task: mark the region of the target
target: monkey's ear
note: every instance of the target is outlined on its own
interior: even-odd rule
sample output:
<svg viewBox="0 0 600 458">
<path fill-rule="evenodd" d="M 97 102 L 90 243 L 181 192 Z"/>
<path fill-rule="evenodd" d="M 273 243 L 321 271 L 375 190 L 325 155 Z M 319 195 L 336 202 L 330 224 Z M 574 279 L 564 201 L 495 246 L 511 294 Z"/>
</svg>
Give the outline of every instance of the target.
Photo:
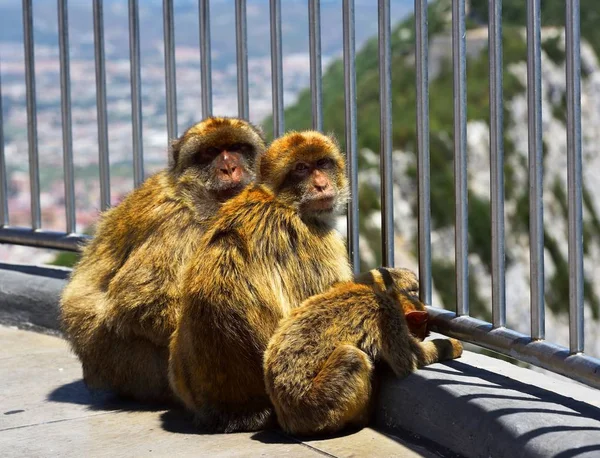
<svg viewBox="0 0 600 458">
<path fill-rule="evenodd" d="M 344 157 L 346 157 L 346 152 L 342 150 L 340 143 L 337 137 L 333 131 L 331 131 L 326 134 L 328 138 L 329 138 Z"/>
<path fill-rule="evenodd" d="M 424 324 L 428 321 L 428 311 L 411 311 L 406 313 L 405 317 L 408 324 L 415 327 L 420 326 Z"/>
<path fill-rule="evenodd" d="M 169 158 L 169 165 L 174 169 L 178 163 L 179 159 L 180 151 L 183 144 L 184 136 L 175 139 L 170 142 L 169 155 L 168 160 Z"/>
<path fill-rule="evenodd" d="M 248 123 L 248 124 L 255 132 L 260 138 L 265 144 L 266 142 L 266 137 L 264 131 L 261 126 L 253 125 L 255 124 Z"/>
</svg>

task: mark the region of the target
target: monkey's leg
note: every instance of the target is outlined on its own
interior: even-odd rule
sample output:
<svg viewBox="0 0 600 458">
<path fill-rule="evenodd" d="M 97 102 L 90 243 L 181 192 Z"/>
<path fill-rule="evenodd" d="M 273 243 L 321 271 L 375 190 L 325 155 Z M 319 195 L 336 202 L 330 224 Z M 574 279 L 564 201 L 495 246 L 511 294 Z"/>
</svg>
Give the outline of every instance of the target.
<svg viewBox="0 0 600 458">
<path fill-rule="evenodd" d="M 419 343 L 422 353 L 417 355 L 417 363 L 418 367 L 423 367 L 437 362 L 449 360 L 457 358 L 461 356 L 463 348 L 461 342 L 452 338 L 447 339 L 435 339 Z"/>
<path fill-rule="evenodd" d="M 352 345 L 341 345 L 334 350 L 319 373 L 313 380 L 311 388 L 304 398 L 295 403 L 293 415 L 285 416 L 280 422 L 283 429 L 294 434 L 303 435 L 309 435 L 317 433 L 334 433 L 349 425 L 363 427 L 369 420 L 369 406 L 372 390 L 371 379 L 373 371 L 373 364 L 367 354 Z"/>
<path fill-rule="evenodd" d="M 124 338 L 115 334 L 112 330 L 102 324 L 97 327 L 87 343 L 85 351 L 78 353 L 82 363 L 84 380 L 90 389 L 105 389 L 110 390 L 121 396 L 130 397 L 146 402 L 170 403 L 175 401 L 168 383 L 167 371 L 168 357 L 168 348 L 160 347 L 149 341 L 135 336 Z"/>
</svg>

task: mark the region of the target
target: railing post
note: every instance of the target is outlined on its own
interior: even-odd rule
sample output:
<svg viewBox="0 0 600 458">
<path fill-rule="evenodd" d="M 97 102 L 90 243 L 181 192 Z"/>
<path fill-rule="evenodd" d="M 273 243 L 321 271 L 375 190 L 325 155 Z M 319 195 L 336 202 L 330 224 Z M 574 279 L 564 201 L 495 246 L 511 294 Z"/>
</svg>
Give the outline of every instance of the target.
<svg viewBox="0 0 600 458">
<path fill-rule="evenodd" d="M 390 0 L 379 0 L 378 16 L 379 22 L 379 72 L 380 94 L 380 153 L 382 232 L 382 265 L 391 267 L 395 265 L 394 255 L 394 218 L 393 195 L 392 128 L 392 101 L 391 78 L 391 41 Z"/>
<path fill-rule="evenodd" d="M 567 167 L 568 185 L 568 253 L 569 275 L 569 345 L 571 353 L 578 353 L 584 351 L 584 293 L 582 195 L 583 184 L 582 179 L 581 134 L 581 95 L 580 34 L 580 0 L 566 0 L 566 42 L 565 46 L 566 54 L 567 118 L 567 145 L 568 163 Z"/>
<path fill-rule="evenodd" d="M 455 191 L 455 253 L 456 275 L 456 303 L 457 315 L 469 315 L 468 262 L 468 199 L 467 176 L 467 114 L 466 91 L 466 37 L 465 14 L 465 0 L 454 0 L 452 11 L 453 74 L 454 96 L 454 169 Z"/>
<path fill-rule="evenodd" d="M 347 164 L 350 189 L 350 199 L 348 203 L 347 218 L 347 240 L 349 257 L 355 273 L 360 272 L 359 238 L 358 189 L 358 169 L 357 134 L 356 102 L 355 42 L 355 21 L 354 0 L 343 0 L 343 49 L 345 96 L 345 135 Z"/>
<path fill-rule="evenodd" d="M 31 0 L 23 0 L 23 23 L 24 45 L 25 73 L 27 116 L 28 145 L 31 210 L 31 215 L 32 229 L 36 230 L 41 228 L 40 187 L 39 180 L 39 164 L 38 149 L 37 116 L 36 91 L 35 79 L 34 46 L 33 11 Z"/>
<path fill-rule="evenodd" d="M 164 40 L 165 70 L 166 99 L 167 117 L 167 130 L 169 142 L 177 138 L 177 105 L 176 82 L 175 48 L 174 29 L 174 23 L 173 0 L 163 0 L 163 18 Z"/>
<path fill-rule="evenodd" d="M 109 153 L 106 99 L 106 79 L 104 45 L 104 36 L 103 5 L 102 0 L 94 0 L 93 7 L 94 33 L 95 61 L 96 83 L 97 114 L 98 132 L 99 154 L 100 196 L 101 205 L 100 206 L 103 211 L 109 207 L 111 202 L 110 185 Z"/>
<path fill-rule="evenodd" d="M 141 78 L 140 40 L 139 31 L 139 15 L 138 0 L 129 0 L 129 34 L 130 56 L 131 99 L 132 105 L 132 135 L 133 157 L 134 186 L 138 186 L 143 182 L 144 178 L 143 147 L 142 124 Z"/>
<path fill-rule="evenodd" d="M 271 49 L 272 97 L 273 119 L 273 134 L 275 139 L 284 133 L 284 115 L 282 55 L 281 22 L 281 4 L 280 0 L 270 0 L 270 27 Z"/>
<path fill-rule="evenodd" d="M 419 264 L 420 296 L 421 301 L 427 304 L 431 304 L 432 281 L 431 264 L 431 226 L 430 203 L 430 164 L 429 141 L 429 90 L 428 67 L 428 43 L 427 0 L 415 0 L 415 46 L 417 102 L 416 106 L 417 156 L 418 191 L 418 242 Z"/>
<path fill-rule="evenodd" d="M 531 335 L 533 339 L 544 339 L 545 335 L 544 302 L 544 238 L 543 215 L 543 160 L 541 88 L 541 15 L 540 0 L 527 0 L 527 82 L 528 104 L 529 158 L 529 184 L 530 194 L 529 198 L 530 232 L 530 265 L 531 287 Z"/>
<path fill-rule="evenodd" d="M 248 59 L 247 38 L 246 0 L 236 0 L 236 8 L 235 12 L 236 24 L 236 48 L 237 70 L 238 106 L 238 116 L 247 120 L 249 119 Z"/>
<path fill-rule="evenodd" d="M 506 322 L 505 285 L 505 242 L 504 219 L 504 152 L 503 119 L 503 67 L 502 44 L 502 0 L 490 0 L 489 7 L 489 35 L 488 33 L 490 88 L 489 93 L 490 115 L 490 189 L 491 212 L 492 296 L 492 320 L 494 327 L 504 327 Z"/>
<path fill-rule="evenodd" d="M 63 157 L 66 221 L 66 233 L 72 233 L 76 232 L 75 198 L 74 187 L 73 149 L 72 140 L 71 100 L 70 83 L 69 53 L 68 10 L 67 0 L 58 0 L 57 4 L 58 18 L 60 65 L 61 97 L 61 111 L 63 142 Z"/>
<path fill-rule="evenodd" d="M 322 106 L 322 83 L 321 78 L 322 74 L 321 63 L 321 46 L 320 5 L 320 0 L 309 0 L 309 42 L 311 105 L 312 109 L 312 128 L 319 131 L 323 131 Z"/>
<path fill-rule="evenodd" d="M 202 111 L 202 117 L 205 118 L 212 115 L 212 90 L 211 67 L 210 15 L 210 0 L 200 0 L 199 7 L 200 48 L 201 70 Z"/>
</svg>

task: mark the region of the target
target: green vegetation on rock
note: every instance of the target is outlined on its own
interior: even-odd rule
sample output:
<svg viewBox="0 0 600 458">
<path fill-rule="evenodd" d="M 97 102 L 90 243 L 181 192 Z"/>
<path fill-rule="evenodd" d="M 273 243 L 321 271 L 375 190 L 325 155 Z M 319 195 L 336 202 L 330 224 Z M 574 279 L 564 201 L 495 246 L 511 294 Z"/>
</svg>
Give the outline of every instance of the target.
<svg viewBox="0 0 600 458">
<path fill-rule="evenodd" d="M 453 77 L 451 57 L 450 53 L 439 62 L 439 70 L 431 75 L 429 99 L 431 201 L 432 229 L 452 228 L 454 224 L 454 210 Z M 527 50 L 524 32 L 526 14 L 525 3 L 521 0 L 504 0 L 503 5 L 503 70 L 505 181 L 505 198 L 515 203 L 516 210 L 511 220 L 507 221 L 507 229 L 527 235 L 529 228 L 529 205 L 527 191 L 515 185 L 515 164 L 526 169 L 527 162 L 522 153 L 515 157 L 515 148 L 507 134 L 514 124 L 509 107 L 515 97 L 524 95 L 526 89 L 515 75 L 508 70 L 513 64 L 526 62 Z M 416 190 L 416 102 L 414 56 L 414 18 L 410 17 L 395 26 L 392 32 L 392 85 L 393 147 L 397 154 L 410 154 L 413 160 L 403 179 L 410 180 L 412 188 Z M 378 154 L 380 143 L 379 77 L 377 39 L 373 37 L 357 52 L 356 61 L 358 150 L 366 148 Z M 479 53 L 470 53 L 467 63 L 467 121 L 479 120 L 489 124 L 489 62 L 486 36 Z M 325 71 L 323 77 L 323 108 L 324 130 L 335 134 L 343 146 L 345 131 L 343 62 L 336 59 Z M 470 253 L 477 254 L 487 271 L 491 272 L 491 228 L 489 199 L 469 191 L 468 212 Z M 549 280 L 547 300 L 551 310 L 567 312 L 568 305 L 568 279 L 565 261 L 552 238 L 547 237 L 546 246 L 556 267 L 556 273 Z M 361 216 L 361 240 L 366 241 L 375 253 L 376 262 L 380 262 L 379 244 L 381 236 L 378 229 L 365 223 L 371 213 L 380 210 L 379 194 L 369 186 L 361 186 L 359 193 Z M 452 310 L 455 298 L 454 264 L 447 259 L 437 257 L 434 251 L 432 262 L 433 281 L 444 305 Z M 446 45 L 450 39 L 448 20 L 451 2 L 444 0 L 429 3 L 430 49 Z M 311 91 L 307 89 L 299 95 L 297 103 L 285 110 L 285 126 L 287 130 L 311 129 Z M 582 34 L 596 49 L 600 49 L 600 9 L 582 5 Z M 543 3 L 543 25 L 564 25 L 564 1 L 548 0 Z M 486 25 L 488 0 L 472 0 L 468 24 L 470 28 Z M 471 278 L 470 299 L 472 314 L 483 319 L 490 319 L 490 305 L 478 297 Z M 544 40 L 543 50 L 556 65 L 564 63 L 564 51 L 557 37 Z M 592 211 L 592 222 L 585 227 L 587 235 L 600 236 L 600 225 L 591 205 L 585 206 Z M 598 315 L 600 308 L 592 286 L 586 281 L 586 298 Z M 557 118 L 564 120 L 565 107 L 562 102 L 551 108 Z M 378 166 L 360 155 L 359 171 Z M 272 119 L 268 118 L 262 125 L 269 136 L 272 131 Z M 361 270 L 373 267 L 363 259 Z M 416 215 L 416 191 L 411 204 Z M 511 261 L 511 253 L 506 252 L 508 267 Z M 413 239 L 414 254 L 417 244 Z"/>
</svg>

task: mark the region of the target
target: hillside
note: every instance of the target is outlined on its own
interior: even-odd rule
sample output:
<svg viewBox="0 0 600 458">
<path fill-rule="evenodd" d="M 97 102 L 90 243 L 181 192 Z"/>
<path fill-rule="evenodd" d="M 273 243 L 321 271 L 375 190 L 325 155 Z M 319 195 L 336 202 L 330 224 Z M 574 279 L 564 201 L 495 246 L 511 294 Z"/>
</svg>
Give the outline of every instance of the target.
<svg viewBox="0 0 600 458">
<path fill-rule="evenodd" d="M 526 50 L 523 1 L 504 1 L 505 197 L 508 324 L 526 333 L 529 328 L 529 287 L 526 67 Z M 564 37 L 560 28 L 545 28 L 543 32 L 543 96 L 546 292 L 548 337 L 565 344 L 568 302 L 566 167 Z M 436 292 L 434 304 L 454 308 L 454 253 L 453 104 L 450 26 L 447 22 L 451 2 L 440 0 L 429 5 L 430 50 L 430 127 L 433 278 Z M 487 17 L 487 0 L 472 0 L 468 38 L 467 88 L 468 114 L 470 294 L 472 313 L 479 318 L 491 319 L 490 271 L 489 130 L 487 33 L 481 26 Z M 392 28 L 392 94 L 397 260 L 415 266 L 416 245 L 415 76 L 413 51 L 414 29 L 412 16 Z M 600 71 L 595 51 L 599 49 L 598 13 L 589 2 L 582 2 L 582 32 L 586 42 L 582 44 L 582 100 L 585 165 L 584 169 L 585 289 L 586 313 L 588 318 L 586 342 L 592 354 L 600 355 L 600 338 L 597 321 L 600 311 L 597 283 L 600 276 L 600 233 L 599 204 L 595 197 L 600 193 L 600 181 L 589 171 L 600 166 L 597 134 Z M 358 145 L 360 149 L 360 189 L 362 270 L 380 263 L 380 230 L 378 164 L 379 136 L 379 84 L 377 42 L 374 36 L 357 54 Z M 327 68 L 323 76 L 324 129 L 344 138 L 344 91 L 342 62 L 338 60 Z M 307 89 L 285 113 L 285 129 L 311 128 L 310 94 Z M 543 3 L 543 24 L 564 26 L 564 2 L 550 0 Z M 268 118 L 264 125 L 268 132 L 272 122 Z"/>
</svg>

